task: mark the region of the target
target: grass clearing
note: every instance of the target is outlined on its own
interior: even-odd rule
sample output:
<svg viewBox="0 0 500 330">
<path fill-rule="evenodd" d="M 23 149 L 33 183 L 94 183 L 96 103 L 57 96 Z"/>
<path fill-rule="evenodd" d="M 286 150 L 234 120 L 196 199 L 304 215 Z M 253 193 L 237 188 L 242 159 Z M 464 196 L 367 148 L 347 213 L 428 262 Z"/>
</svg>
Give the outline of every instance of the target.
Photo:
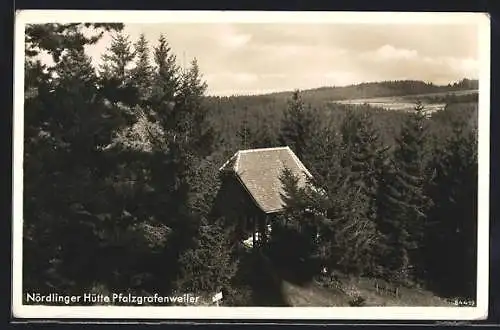
<svg viewBox="0 0 500 330">
<path fill-rule="evenodd" d="M 397 297 L 381 290 L 377 291 L 374 279 L 366 278 L 361 278 L 352 278 L 340 280 L 341 284 L 344 289 L 343 291 L 337 289 L 324 287 L 320 284 L 314 281 L 308 283 L 303 285 L 299 285 L 284 281 L 282 285 L 283 293 L 290 305 L 297 307 L 349 307 L 355 296 L 344 293 L 346 292 L 355 292 L 364 299 L 364 306 L 411 306 L 415 307 L 424 306 L 453 306 L 452 304 L 430 292 L 419 288 L 414 288 L 398 287 L 398 295 Z"/>
<path fill-rule="evenodd" d="M 356 277 L 336 272 L 336 280 L 326 285 L 318 279 L 300 275 L 297 270 L 293 271 L 274 265 L 270 259 L 261 253 L 254 253 L 249 270 L 258 270 L 258 275 L 252 286 L 252 306 L 269 306 L 318 307 L 351 307 L 358 299 L 358 306 L 405 306 L 420 307 L 457 306 L 443 298 L 438 296 L 432 292 L 418 287 L 411 287 L 397 286 L 380 279 L 364 277 Z"/>
</svg>

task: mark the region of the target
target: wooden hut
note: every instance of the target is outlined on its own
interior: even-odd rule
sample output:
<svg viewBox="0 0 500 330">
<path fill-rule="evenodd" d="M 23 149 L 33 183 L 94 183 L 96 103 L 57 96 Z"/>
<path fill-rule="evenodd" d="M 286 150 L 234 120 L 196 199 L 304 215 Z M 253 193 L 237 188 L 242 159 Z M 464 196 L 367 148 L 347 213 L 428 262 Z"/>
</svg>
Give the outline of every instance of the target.
<svg viewBox="0 0 500 330">
<path fill-rule="evenodd" d="M 250 237 L 253 246 L 259 245 L 267 240 L 273 219 L 276 215 L 283 211 L 284 207 L 281 196 L 283 192 L 280 176 L 285 168 L 290 169 L 299 179 L 299 185 L 303 185 L 311 174 L 289 147 L 269 148 L 242 150 L 237 152 L 219 169 L 221 177 L 221 186 L 215 202 L 215 213 L 236 224 L 236 233 L 238 241 Z"/>
</svg>

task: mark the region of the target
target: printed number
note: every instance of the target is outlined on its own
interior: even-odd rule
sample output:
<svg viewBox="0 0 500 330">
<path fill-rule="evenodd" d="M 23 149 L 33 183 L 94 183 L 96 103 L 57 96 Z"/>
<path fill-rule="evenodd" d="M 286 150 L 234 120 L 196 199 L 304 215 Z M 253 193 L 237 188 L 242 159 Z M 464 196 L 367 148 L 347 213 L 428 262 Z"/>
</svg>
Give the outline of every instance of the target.
<svg viewBox="0 0 500 330">
<path fill-rule="evenodd" d="M 451 301 L 453 302 L 452 303 L 457 306 L 468 306 L 468 307 L 476 305 L 474 300 L 462 299 L 455 299 Z"/>
</svg>

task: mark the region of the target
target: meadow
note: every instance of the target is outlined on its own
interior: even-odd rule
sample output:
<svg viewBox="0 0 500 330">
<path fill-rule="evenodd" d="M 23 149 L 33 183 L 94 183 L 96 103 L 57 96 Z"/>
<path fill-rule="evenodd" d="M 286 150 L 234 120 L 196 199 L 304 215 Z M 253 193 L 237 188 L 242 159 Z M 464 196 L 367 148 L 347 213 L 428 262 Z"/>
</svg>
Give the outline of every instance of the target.
<svg viewBox="0 0 500 330">
<path fill-rule="evenodd" d="M 332 101 L 334 103 L 348 105 L 362 105 L 366 104 L 370 106 L 387 110 L 406 111 L 411 111 L 415 106 L 415 102 L 420 100 L 424 105 L 427 111 L 431 113 L 436 111 L 443 110 L 447 104 L 446 100 L 455 97 L 473 97 L 479 92 L 476 90 L 461 90 L 459 91 L 451 91 L 447 92 L 431 93 L 412 95 L 398 96 L 382 97 L 366 98 Z"/>
</svg>

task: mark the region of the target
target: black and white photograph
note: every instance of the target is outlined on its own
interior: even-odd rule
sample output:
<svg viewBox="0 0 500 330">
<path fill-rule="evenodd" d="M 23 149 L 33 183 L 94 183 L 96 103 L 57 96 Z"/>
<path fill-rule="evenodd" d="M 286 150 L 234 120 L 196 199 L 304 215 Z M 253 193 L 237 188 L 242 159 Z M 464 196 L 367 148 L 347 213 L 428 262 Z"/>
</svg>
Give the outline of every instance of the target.
<svg viewBox="0 0 500 330">
<path fill-rule="evenodd" d="M 481 13 L 253 12 L 158 12 L 52 11 L 19 11 L 16 16 L 13 194 L 13 316 L 23 318 L 292 319 L 482 319 L 487 318 L 489 214 L 489 17 Z"/>
</svg>

